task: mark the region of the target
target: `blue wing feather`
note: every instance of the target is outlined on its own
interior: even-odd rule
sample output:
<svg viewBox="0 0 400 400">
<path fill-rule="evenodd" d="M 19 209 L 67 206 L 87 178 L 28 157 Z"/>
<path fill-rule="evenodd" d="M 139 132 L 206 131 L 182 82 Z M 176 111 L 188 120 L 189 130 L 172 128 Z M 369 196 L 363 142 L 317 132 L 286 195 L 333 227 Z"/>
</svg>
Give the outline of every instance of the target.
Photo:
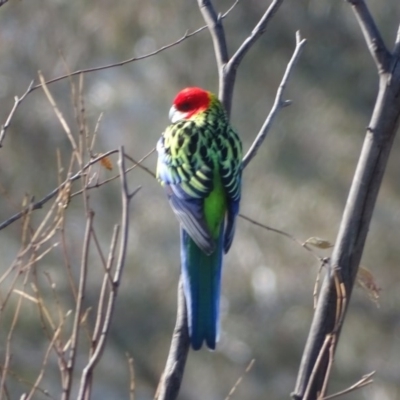
<svg viewBox="0 0 400 400">
<path fill-rule="evenodd" d="M 172 166 L 171 158 L 167 155 L 161 138 L 157 145 L 157 150 L 159 154 L 157 172 L 158 178 L 161 182 L 167 194 L 171 207 L 179 221 L 192 239 L 206 254 L 211 254 L 215 248 L 215 241 L 212 237 L 205 220 L 203 208 L 204 198 L 210 193 L 207 191 L 200 191 L 191 185 L 189 195 L 181 186 L 188 186 L 189 175 L 185 181 L 181 174 L 175 173 L 176 167 Z M 209 184 L 210 187 L 209 192 L 213 189 Z"/>
</svg>

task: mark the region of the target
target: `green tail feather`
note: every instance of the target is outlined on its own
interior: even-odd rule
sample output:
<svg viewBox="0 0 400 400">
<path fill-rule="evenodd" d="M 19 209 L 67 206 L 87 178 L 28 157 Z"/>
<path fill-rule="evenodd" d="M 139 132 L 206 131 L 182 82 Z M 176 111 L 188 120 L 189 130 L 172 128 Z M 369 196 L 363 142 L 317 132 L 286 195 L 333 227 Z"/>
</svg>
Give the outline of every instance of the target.
<svg viewBox="0 0 400 400">
<path fill-rule="evenodd" d="M 206 255 L 193 241 L 184 229 L 181 229 L 181 253 L 182 271 L 185 297 L 188 311 L 189 331 L 192 348 L 196 350 L 200 349 L 204 340 L 210 349 L 215 349 L 218 338 L 219 322 L 219 305 L 221 281 L 221 274 L 223 247 L 223 228 L 221 231 L 215 251 L 210 255 Z"/>
</svg>

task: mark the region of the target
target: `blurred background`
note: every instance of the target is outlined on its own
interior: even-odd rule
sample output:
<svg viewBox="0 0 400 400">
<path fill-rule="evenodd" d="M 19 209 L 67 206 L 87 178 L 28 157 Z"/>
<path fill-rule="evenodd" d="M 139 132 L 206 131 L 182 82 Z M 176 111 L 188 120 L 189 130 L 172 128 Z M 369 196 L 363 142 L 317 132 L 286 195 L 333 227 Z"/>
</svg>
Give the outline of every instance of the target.
<svg viewBox="0 0 400 400">
<path fill-rule="evenodd" d="M 275 92 L 295 45 L 295 33 L 298 29 L 308 42 L 285 92 L 294 104 L 281 111 L 260 151 L 244 173 L 241 213 L 257 221 L 287 232 L 303 241 L 313 235 L 334 242 L 377 90 L 377 74 L 349 4 L 325 0 L 286 0 L 262 37 L 246 56 L 238 72 L 231 118 L 247 151 L 272 106 Z M 205 350 L 190 353 L 179 398 L 183 400 L 224 399 L 253 358 L 255 362 L 232 397 L 236 399 L 287 399 L 292 391 L 313 312 L 313 289 L 319 265 L 309 253 L 289 240 L 239 219 L 235 241 L 224 262 L 221 339 L 216 353 Z M 66 64 L 71 71 L 113 63 L 135 56 L 145 55 L 204 25 L 196 2 L 123 1 L 11 0 L 0 9 L 0 124 L 4 123 L 12 107 L 14 96 L 22 94 L 41 70 L 46 80 L 66 73 Z M 136 400 L 152 399 L 166 360 L 176 314 L 176 291 L 179 275 L 179 227 L 155 178 L 136 168 L 129 176 L 129 187 L 143 186 L 132 202 L 128 260 L 124 273 L 106 352 L 95 373 L 93 399 L 129 399 L 129 377 L 126 352 L 134 358 Z M 375 383 L 342 399 L 400 400 L 400 268 L 400 179 L 400 142 L 396 140 L 371 225 L 362 264 L 371 271 L 382 290 L 378 308 L 361 288 L 355 288 L 336 356 L 330 393 L 346 388 L 367 373 L 376 370 Z M 126 152 L 137 160 L 153 148 L 168 122 L 168 112 L 175 94 L 184 86 L 195 85 L 217 92 L 218 77 L 210 35 L 206 30 L 159 54 L 127 65 L 85 75 L 83 91 L 87 126 L 92 133 L 100 114 L 104 112 L 95 149 L 99 153 L 124 145 Z M 25 193 L 40 199 L 58 184 L 56 150 L 60 151 L 64 168 L 68 168 L 71 146 L 43 91 L 37 89 L 24 100 L 14 117 L 0 152 L 0 223 L 20 209 Z M 35 305 L 25 299 L 13 337 L 10 369 L 22 379 L 8 377 L 9 398 L 17 399 L 30 388 L 22 380 L 35 381 L 48 345 Z M 107 253 L 113 225 L 120 221 L 120 184 L 116 181 L 90 192 L 91 207 L 95 213 L 94 225 L 104 252 Z M 269 1 L 251 0 L 240 2 L 223 22 L 231 54 L 246 38 L 268 6 Z M 65 271 L 61 245 L 37 263 L 36 270 L 44 299 L 53 297 L 44 273 L 51 275 L 65 311 L 74 304 Z M 77 197 L 68 206 L 65 224 L 65 244 L 74 278 L 78 279 L 85 222 L 81 199 Z M 393 0 L 384 3 L 368 2 L 389 48 L 393 44 L 400 17 L 400 2 Z M 20 220 L 0 232 L 1 274 L 8 269 L 20 250 L 22 225 Z M 76 138 L 79 134 L 68 79 L 48 86 Z M 94 250 L 90 260 L 85 307 L 96 307 L 103 272 Z M 60 397 L 60 380 L 55 354 L 51 354 L 41 385 L 54 398 Z M 6 341 L 18 296 L 13 293 L 0 321 L 0 364 L 4 364 Z M 32 215 L 32 226 L 37 227 L 50 205 Z M 224 13 L 233 1 L 215 0 L 216 9 Z M 0 285 L 0 295 L 4 299 L 10 284 L 9 278 Z M 76 379 L 88 356 L 78 356 Z M 144 164 L 154 172 L 156 158 L 154 153 Z M 115 174 L 103 168 L 98 171 L 103 180 Z M 329 250 L 315 250 L 322 256 L 329 256 Z M 36 392 L 35 400 L 49 397 Z"/>
</svg>

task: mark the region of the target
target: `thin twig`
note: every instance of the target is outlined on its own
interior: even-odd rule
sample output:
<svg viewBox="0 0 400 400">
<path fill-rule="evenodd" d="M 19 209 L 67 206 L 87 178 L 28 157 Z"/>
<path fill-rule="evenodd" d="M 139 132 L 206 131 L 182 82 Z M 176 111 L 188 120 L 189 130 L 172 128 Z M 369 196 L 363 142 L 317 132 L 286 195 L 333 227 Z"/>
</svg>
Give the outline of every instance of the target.
<svg viewBox="0 0 400 400">
<path fill-rule="evenodd" d="M 60 76 L 46 81 L 46 84 L 50 84 L 71 77 L 78 75 L 83 74 L 100 71 L 116 67 L 123 66 L 130 63 L 146 59 L 156 55 L 166 50 L 178 45 L 188 38 L 192 37 L 208 28 L 207 26 L 203 26 L 191 32 L 186 32 L 182 37 L 175 41 L 161 47 L 156 50 L 146 54 L 142 56 L 133 57 L 119 62 L 97 67 L 90 68 L 78 70 L 65 75 Z M 221 17 L 222 20 L 229 14 L 237 3 L 237 1 L 233 6 L 228 9 Z M 43 85 L 39 84 L 32 87 L 31 91 L 35 90 L 41 87 Z"/>
<path fill-rule="evenodd" d="M 276 13 L 283 2 L 283 0 L 273 0 L 268 8 L 258 23 L 252 31 L 250 36 L 244 41 L 229 61 L 227 68 L 232 68 L 236 70 L 243 59 L 247 53 L 254 44 L 262 35 L 264 33 L 269 22 L 273 17 Z"/>
<path fill-rule="evenodd" d="M 228 396 L 224 399 L 226 400 L 230 400 L 232 396 L 235 392 L 243 380 L 244 376 L 249 373 L 253 366 L 255 362 L 255 359 L 252 359 L 246 368 L 244 372 L 238 379 L 228 394 Z"/>
<path fill-rule="evenodd" d="M 204 26 L 192 32 L 187 32 L 179 39 L 173 42 L 161 47 L 156 50 L 142 56 L 132 57 L 128 59 L 122 61 L 101 66 L 83 69 L 78 70 L 74 71 L 69 74 L 62 75 L 58 77 L 49 80 L 45 82 L 48 85 L 65 79 L 71 77 L 78 75 L 85 74 L 93 72 L 101 71 L 112 68 L 117 67 L 123 66 L 130 63 L 138 61 L 143 60 L 156 55 L 168 49 L 178 45 L 188 38 L 189 38 L 197 34 L 206 29 L 206 26 Z M 32 87 L 32 91 L 42 87 L 42 84 L 38 84 Z"/>
<path fill-rule="evenodd" d="M 323 266 L 327 263 L 324 260 L 320 265 L 317 274 L 316 279 L 314 284 L 313 295 L 313 306 L 315 310 L 317 302 L 318 296 L 318 292 L 320 280 L 320 278 Z"/>
<path fill-rule="evenodd" d="M 110 294 L 100 336 L 96 348 L 82 374 L 77 400 L 83 400 L 88 389 L 88 378 L 97 364 L 104 350 L 110 327 L 113 315 L 114 308 L 119 286 L 121 281 L 123 269 L 124 269 L 128 245 L 129 223 L 129 204 L 134 195 L 138 192 L 140 188 L 137 188 L 134 192 L 129 193 L 126 177 L 125 160 L 125 156 L 123 146 L 119 150 L 119 159 L 118 163 L 120 172 L 121 182 L 122 211 L 121 220 L 121 230 L 122 234 L 120 244 L 118 259 L 112 283 L 110 290 Z"/>
<path fill-rule="evenodd" d="M 239 214 L 239 217 L 249 222 L 266 230 L 276 233 L 285 237 L 291 240 L 312 254 L 318 261 L 323 262 L 324 260 L 323 258 L 319 256 L 309 247 L 303 242 L 292 235 L 286 232 L 259 222 L 253 219 L 242 214 Z"/>
<path fill-rule="evenodd" d="M 8 373 L 9 366 L 11 362 L 12 355 L 11 348 L 11 344 L 13 336 L 20 314 L 22 303 L 22 296 L 20 296 L 17 301 L 17 302 L 12 320 L 10 328 L 8 332 L 6 340 L 5 353 L 5 361 L 4 359 L 0 383 L 0 400 L 4 399 L 2 398 L 4 393 L 7 397 L 6 388 L 6 380 Z M 26 273 L 24 277 L 23 286 L 23 292 L 25 289 L 29 273 Z M 14 283 L 13 283 L 10 290 L 12 290 Z M 19 275 L 17 273 L 17 278 Z M 4 304 L 3 302 L 2 308 Z"/>
<path fill-rule="evenodd" d="M 271 126 L 274 119 L 280 110 L 282 108 L 288 105 L 288 102 L 283 100 L 284 90 L 295 65 L 299 58 L 304 47 L 306 43 L 306 39 L 301 39 L 300 32 L 296 32 L 296 46 L 292 56 L 288 64 L 285 72 L 281 82 L 278 88 L 275 99 L 274 104 L 269 114 L 255 140 L 245 156 L 243 160 L 243 168 L 245 168 L 256 154 L 258 150 L 262 144 Z"/>
<path fill-rule="evenodd" d="M 256 26 L 255 26 L 250 35 L 241 45 L 227 63 L 223 71 L 224 74 L 223 85 L 220 89 L 220 98 L 226 108 L 228 115 L 230 115 L 233 93 L 236 77 L 237 70 L 241 62 L 249 50 L 262 35 L 265 31 L 268 23 L 278 10 L 284 0 L 273 0 L 268 8 Z"/>
<path fill-rule="evenodd" d="M 105 273 L 99 298 L 95 326 L 93 330 L 92 339 L 92 346 L 91 350 L 93 354 L 100 336 L 101 331 L 100 329 L 102 325 L 103 319 L 103 310 L 104 308 L 107 283 L 113 284 L 110 275 L 114 261 L 117 242 L 118 242 L 120 227 L 119 225 L 115 225 L 114 228 L 108 257 L 107 264 L 105 269 Z"/>
<path fill-rule="evenodd" d="M 316 359 L 315 363 L 311 372 L 310 375 L 307 386 L 305 389 L 304 394 L 301 398 L 303 400 L 312 400 L 311 394 L 311 390 L 313 386 L 315 378 L 318 372 L 320 365 L 323 361 L 323 357 L 328 346 L 330 342 L 332 335 L 326 335 L 317 358 Z"/>
<path fill-rule="evenodd" d="M 85 164 L 77 173 L 67 179 L 61 184 L 50 192 L 40 200 L 27 206 L 21 211 L 15 214 L 0 224 L 0 231 L 21 218 L 29 212 L 40 209 L 50 200 L 68 185 L 84 176 L 85 172 L 93 165 L 105 158 L 109 157 L 109 156 L 118 152 L 119 151 L 115 149 L 99 155 Z M 125 153 L 125 157 L 131 161 L 134 165 L 128 168 L 126 172 L 130 171 L 137 167 L 141 168 L 151 176 L 155 177 L 155 172 L 140 164 L 156 150 L 154 148 L 147 153 L 147 154 L 137 161 Z M 106 183 L 119 177 L 119 174 L 100 183 L 85 187 L 85 189 L 92 189 L 97 188 Z M 70 195 L 71 198 L 79 194 L 83 193 L 84 189 L 82 189 Z"/>
<path fill-rule="evenodd" d="M 77 70 L 67 74 L 63 75 L 57 77 L 33 86 L 34 81 L 32 81 L 25 93 L 20 97 L 22 98 L 15 97 L 14 105 L 5 123 L 1 126 L 0 135 L 0 149 L 6 133 L 6 132 L 17 109 L 26 96 L 37 89 L 41 88 L 44 84 L 48 85 L 77 75 L 81 75 L 93 72 L 102 71 L 108 69 L 125 65 L 134 62 L 146 59 L 156 55 L 166 50 L 178 45 L 187 39 L 207 29 L 207 26 L 203 26 L 192 32 L 186 32 L 180 39 L 161 47 L 156 50 L 142 56 L 133 57 L 119 62 L 96 67 Z M 222 15 L 218 18 L 221 20 L 225 18 L 233 9 L 240 0 L 236 0 L 234 4 Z M 8 1 L 9 0 L 0 0 L 0 7 Z"/>
<path fill-rule="evenodd" d="M 45 80 L 40 70 L 38 73 L 42 88 L 46 95 L 49 101 L 67 136 L 76 155 L 78 155 L 78 148 L 76 144 L 75 140 L 67 123 L 64 118 L 55 101 L 48 88 Z"/>
<path fill-rule="evenodd" d="M 8 369 L 8 375 L 12 377 L 17 381 L 23 384 L 24 385 L 31 387 L 34 385 L 34 382 L 28 380 L 21 377 L 19 373 L 10 369 Z M 51 400 L 56 400 L 56 398 L 51 395 L 47 390 L 37 386 L 36 391 L 40 392 L 42 395 L 50 399 Z M 0 376 L 3 372 L 3 366 L 0 365 Z"/>
<path fill-rule="evenodd" d="M 106 299 L 107 287 L 110 291 L 113 284 L 112 277 L 110 273 L 114 262 L 116 246 L 118 241 L 120 225 L 115 225 L 111 242 L 107 263 L 105 266 L 105 272 L 100 292 L 99 299 L 97 303 L 97 309 L 95 325 L 91 338 L 91 343 L 89 357 L 89 362 L 97 348 L 104 321 L 104 310 Z M 83 385 L 85 388 L 85 398 L 90 399 L 93 375 L 93 369 L 87 372 L 86 381 Z"/>
<path fill-rule="evenodd" d="M 128 364 L 129 374 L 129 390 L 130 400 L 134 400 L 135 398 L 135 377 L 134 362 L 133 357 L 131 357 L 129 353 L 126 353 L 127 360 Z"/>
<path fill-rule="evenodd" d="M 376 64 L 379 74 L 385 73 L 389 71 L 391 60 L 391 55 L 387 48 L 377 27 L 364 0 L 347 0 L 351 5 L 354 12 L 359 23 L 367 45 Z"/>
<path fill-rule="evenodd" d="M 72 331 L 69 355 L 67 365 L 66 378 L 64 382 L 62 382 L 62 400 L 69 400 L 71 388 L 74 372 L 74 368 L 79 338 L 79 330 L 82 313 L 83 301 L 85 293 L 88 264 L 89 251 L 94 213 L 90 211 L 87 216 L 86 228 L 84 237 L 82 259 L 81 257 L 80 275 L 77 299 L 76 300 L 75 313 Z"/>
<path fill-rule="evenodd" d="M 327 390 L 329 380 L 331 371 L 333 365 L 334 357 L 334 351 L 336 346 L 337 338 L 336 334 L 333 334 L 331 338 L 331 339 L 328 351 L 329 352 L 328 363 L 326 370 L 325 379 L 323 383 L 319 397 L 323 397 L 325 394 Z"/>
<path fill-rule="evenodd" d="M 324 397 L 320 400 L 329 400 L 340 397 L 353 391 L 361 388 L 372 383 L 373 383 L 373 381 L 372 377 L 375 373 L 375 371 L 365 375 L 358 381 L 354 384 L 348 388 L 339 392 Z"/>
<path fill-rule="evenodd" d="M 34 82 L 35 81 L 31 81 L 31 82 L 24 94 L 19 98 L 20 97 L 15 96 L 14 101 L 14 105 L 7 118 L 6 122 L 1 126 L 0 135 L 0 148 L 2 147 L 2 143 L 4 139 L 7 130 L 11 123 L 11 121 L 17 109 L 21 103 L 25 98 L 33 89 L 32 89 Z M 5 3 L 0 2 L 0 6 Z M 5 0 L 6 3 L 7 0 Z"/>
<path fill-rule="evenodd" d="M 89 153 L 92 154 L 97 136 L 100 126 L 101 121 L 104 115 L 104 112 L 101 112 L 97 120 L 92 137 L 92 140 L 89 147 Z"/>
<path fill-rule="evenodd" d="M 143 165 L 142 166 L 142 162 L 150 156 L 155 150 L 155 147 L 150 151 L 139 160 L 137 161 L 125 153 L 125 157 L 133 163 L 133 165 L 126 169 L 126 174 L 137 167 L 144 171 L 154 178 L 156 178 L 156 174 L 151 170 Z M 85 190 L 95 189 L 100 187 L 120 177 L 119 173 L 115 175 L 102 181 L 97 181 L 93 184 L 89 184 L 84 188 L 72 193 L 69 198 L 72 198 L 81 194 Z"/>
<path fill-rule="evenodd" d="M 102 159 L 111 155 L 118 152 L 118 150 L 111 150 L 107 152 L 86 163 L 77 173 L 72 176 L 68 178 L 61 184 L 50 192 L 40 200 L 32 204 L 31 204 L 21 211 L 15 214 L 0 224 L 0 230 L 5 228 L 25 215 L 27 212 L 35 210 L 40 209 L 51 199 L 55 196 L 67 185 L 76 180 L 80 179 L 88 168 L 92 165 L 98 162 Z"/>
<path fill-rule="evenodd" d="M 45 368 L 47 364 L 50 353 L 54 346 L 55 341 L 57 340 L 61 330 L 62 326 L 61 324 L 54 333 L 50 343 L 47 348 L 44 358 L 42 362 L 42 366 L 40 372 L 35 381 L 29 393 L 26 397 L 26 400 L 28 400 L 32 399 L 35 393 L 38 389 L 40 383 L 43 377 L 45 372 Z"/>
</svg>

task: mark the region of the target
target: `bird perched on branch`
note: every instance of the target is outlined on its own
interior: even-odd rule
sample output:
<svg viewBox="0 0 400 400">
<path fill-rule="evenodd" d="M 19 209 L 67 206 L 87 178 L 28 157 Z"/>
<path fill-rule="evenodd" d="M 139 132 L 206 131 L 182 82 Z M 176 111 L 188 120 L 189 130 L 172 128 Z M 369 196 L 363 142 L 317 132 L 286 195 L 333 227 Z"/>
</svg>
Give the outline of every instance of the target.
<svg viewBox="0 0 400 400">
<path fill-rule="evenodd" d="M 231 127 L 223 105 L 214 94 L 196 87 L 190 87 L 179 92 L 173 102 L 169 116 L 172 123 L 163 133 L 157 144 L 158 159 L 157 170 L 157 177 L 166 191 L 171 206 L 181 225 L 181 263 L 185 298 L 188 312 L 189 333 L 192 348 L 196 350 L 200 349 L 204 340 L 210 349 L 215 349 L 218 338 L 219 320 L 219 304 L 223 253 L 228 252 L 233 240 L 241 195 L 242 147 L 239 137 Z"/>
</svg>

